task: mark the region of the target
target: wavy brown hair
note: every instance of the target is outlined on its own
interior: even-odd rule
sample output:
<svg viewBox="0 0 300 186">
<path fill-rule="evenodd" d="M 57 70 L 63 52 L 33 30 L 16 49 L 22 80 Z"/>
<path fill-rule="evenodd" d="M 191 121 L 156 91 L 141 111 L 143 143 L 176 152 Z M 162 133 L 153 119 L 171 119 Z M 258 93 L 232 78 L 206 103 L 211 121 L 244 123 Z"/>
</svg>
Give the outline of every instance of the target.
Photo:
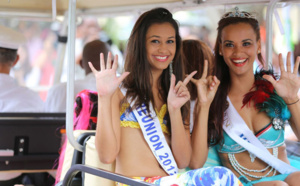
<svg viewBox="0 0 300 186">
<path fill-rule="evenodd" d="M 227 108 L 227 103 L 226 99 L 229 91 L 231 79 L 230 78 L 229 69 L 225 62 L 223 56 L 219 55 L 221 40 L 222 32 L 224 28 L 230 25 L 236 24 L 243 23 L 249 24 L 253 29 L 256 35 L 256 41 L 260 41 L 260 29 L 258 21 L 254 18 L 229 17 L 221 19 L 218 23 L 218 27 L 217 30 L 218 32 L 214 50 L 215 56 L 215 70 L 217 78 L 221 81 L 217 91 L 214 99 L 211 105 L 209 114 L 208 133 L 208 141 L 210 145 L 214 145 L 220 143 L 223 139 L 223 131 L 222 126 L 223 124 L 224 112 Z M 259 61 L 260 61 L 263 65 L 264 61 L 262 56 L 260 52 L 257 57 Z M 251 15 L 250 13 L 246 12 L 241 12 L 245 14 Z"/>
<path fill-rule="evenodd" d="M 204 66 L 204 60 L 208 60 L 208 75 L 212 75 L 213 74 L 214 66 L 214 56 L 212 52 L 212 49 L 205 43 L 203 41 L 190 39 L 192 40 L 184 40 L 183 43 L 183 53 L 185 64 L 185 74 L 189 74 L 196 70 L 197 70 L 197 74 L 194 75 L 193 78 L 198 79 L 200 79 L 202 75 Z M 191 96 L 191 100 L 195 100 L 197 97 L 197 90 L 196 86 L 192 83 L 191 82 L 188 84 L 188 88 L 190 92 Z"/>
<path fill-rule="evenodd" d="M 149 111 L 149 102 L 151 102 L 155 109 L 154 99 L 152 91 L 151 84 L 152 77 L 151 70 L 149 62 L 147 58 L 146 43 L 146 34 L 150 26 L 154 24 L 170 23 L 175 30 L 176 38 L 176 52 L 173 61 L 172 65 L 173 69 L 173 73 L 176 77 L 176 81 L 182 80 L 184 73 L 184 68 L 181 53 L 181 38 L 179 34 L 179 27 L 177 22 L 173 18 L 171 13 L 167 9 L 163 8 L 156 8 L 142 14 L 138 19 L 135 24 L 132 31 L 128 42 L 126 54 L 125 65 L 125 71 L 131 72 L 130 73 L 123 82 L 123 86 L 128 90 L 124 99 L 121 103 L 130 98 L 132 100 L 137 99 L 132 109 L 136 108 L 144 103 Z M 167 69 L 163 70 L 163 72 L 159 79 L 160 83 L 159 87 L 159 96 L 166 104 L 170 85 L 170 72 L 169 67 Z M 185 121 L 188 114 L 187 105 L 186 105 L 181 108 L 183 119 Z M 170 129 L 169 115 L 167 123 L 168 128 Z"/>
</svg>

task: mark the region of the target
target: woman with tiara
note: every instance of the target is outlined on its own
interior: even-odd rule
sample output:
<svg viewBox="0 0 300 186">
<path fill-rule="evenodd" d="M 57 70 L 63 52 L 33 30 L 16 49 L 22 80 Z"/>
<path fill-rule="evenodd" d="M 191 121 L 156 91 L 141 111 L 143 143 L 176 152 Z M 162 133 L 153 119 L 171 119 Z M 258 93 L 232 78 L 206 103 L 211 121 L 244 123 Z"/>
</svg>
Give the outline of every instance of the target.
<svg viewBox="0 0 300 186">
<path fill-rule="evenodd" d="M 217 146 L 218 153 L 223 165 L 233 171 L 244 185 L 253 185 L 257 186 L 266 185 L 296 185 L 300 183 L 300 172 L 289 164 L 284 141 L 284 125 L 289 123 L 298 137 L 300 136 L 300 103 L 297 94 L 300 87 L 300 80 L 297 74 L 300 61 L 300 57 L 297 58 L 294 68 L 291 67 L 291 55 L 289 52 L 287 56 L 286 71 L 281 53 L 279 56 L 281 75 L 279 79 L 273 72 L 271 67 L 269 70 L 262 69 L 253 74 L 253 64 L 257 56 L 261 64 L 264 62 L 261 53 L 261 45 L 259 24 L 256 18 L 251 14 L 247 12 L 241 12 L 237 9 L 233 12 L 228 12 L 221 19 L 218 24 L 218 33 L 214 50 L 215 54 L 215 64 L 216 76 L 221 81 L 213 101 L 209 104 L 210 112 L 208 122 L 208 144 Z M 202 166 L 202 160 L 196 156 L 192 156 L 192 165 L 196 168 Z M 194 155 L 203 151 L 196 142 L 193 146 Z M 201 136 L 193 135 L 194 140 Z M 197 133 L 196 126 L 193 133 Z"/>
</svg>

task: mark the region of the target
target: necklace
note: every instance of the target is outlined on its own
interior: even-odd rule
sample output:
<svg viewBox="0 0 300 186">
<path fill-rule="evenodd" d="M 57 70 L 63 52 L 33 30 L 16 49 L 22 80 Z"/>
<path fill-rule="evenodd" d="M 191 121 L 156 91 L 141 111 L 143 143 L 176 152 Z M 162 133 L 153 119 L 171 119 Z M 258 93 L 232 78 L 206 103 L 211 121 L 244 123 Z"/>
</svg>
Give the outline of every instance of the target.
<svg viewBox="0 0 300 186">
<path fill-rule="evenodd" d="M 276 169 L 275 169 L 269 165 L 262 169 L 249 169 L 241 165 L 236 159 L 234 153 L 228 153 L 228 156 L 230 163 L 236 172 L 237 172 L 241 175 L 245 177 L 246 180 L 250 182 L 251 180 L 246 177 L 247 176 L 251 178 L 260 179 L 269 176 L 273 171 L 273 176 L 276 175 Z M 274 147 L 276 148 L 273 148 L 273 156 L 277 158 L 278 156 L 278 147 Z M 261 176 L 259 176 L 251 174 L 252 173 L 262 173 L 268 170 L 270 167 L 270 170 L 265 174 Z"/>
</svg>

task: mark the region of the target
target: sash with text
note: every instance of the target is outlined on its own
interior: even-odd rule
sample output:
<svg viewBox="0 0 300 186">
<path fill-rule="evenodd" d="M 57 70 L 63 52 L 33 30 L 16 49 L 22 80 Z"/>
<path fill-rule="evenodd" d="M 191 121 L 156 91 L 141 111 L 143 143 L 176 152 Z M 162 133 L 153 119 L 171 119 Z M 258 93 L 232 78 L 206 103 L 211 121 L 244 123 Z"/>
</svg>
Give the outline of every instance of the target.
<svg viewBox="0 0 300 186">
<path fill-rule="evenodd" d="M 228 103 L 229 101 L 229 106 L 227 110 L 225 111 L 223 127 L 224 131 L 236 142 L 247 150 L 251 153 L 255 155 L 262 160 L 273 167 L 282 174 L 288 174 L 296 171 L 300 171 L 296 168 L 292 166 L 273 156 L 266 148 L 258 139 L 248 127 L 244 120 L 242 118 L 236 110 L 232 104 L 228 96 L 227 98 Z"/>
<path fill-rule="evenodd" d="M 150 113 L 148 113 L 146 106 L 143 104 L 135 109 L 133 109 L 133 112 L 138 121 L 144 137 L 153 154 L 159 163 L 163 168 L 168 175 L 173 175 L 178 173 L 178 168 L 170 148 L 166 141 L 165 137 L 162 131 L 158 117 L 157 117 L 153 107 L 151 103 L 149 105 L 150 109 Z M 121 91 L 125 97 L 126 94 L 126 90 L 125 88 L 121 88 Z M 132 108 L 132 105 L 133 107 L 135 101 L 128 100 Z"/>
</svg>

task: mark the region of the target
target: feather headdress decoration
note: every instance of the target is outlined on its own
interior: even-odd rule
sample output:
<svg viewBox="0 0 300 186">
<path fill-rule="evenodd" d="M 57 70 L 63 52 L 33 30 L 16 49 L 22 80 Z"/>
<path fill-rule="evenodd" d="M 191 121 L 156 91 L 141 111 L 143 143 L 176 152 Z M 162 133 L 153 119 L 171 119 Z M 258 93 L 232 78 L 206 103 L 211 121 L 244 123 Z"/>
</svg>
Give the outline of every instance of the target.
<svg viewBox="0 0 300 186">
<path fill-rule="evenodd" d="M 265 111 L 269 117 L 274 118 L 279 118 L 283 120 L 284 121 L 288 120 L 291 116 L 291 114 L 286 104 L 282 98 L 277 94 L 272 84 L 261 76 L 266 75 L 271 75 L 276 81 L 277 77 L 277 76 L 274 75 L 273 69 L 267 70 L 262 69 L 255 72 L 255 81 L 253 86 L 248 93 L 244 95 L 243 104 L 242 108 L 246 105 L 250 106 L 250 102 L 253 100 L 255 104 L 255 106 L 260 112 Z"/>
</svg>

